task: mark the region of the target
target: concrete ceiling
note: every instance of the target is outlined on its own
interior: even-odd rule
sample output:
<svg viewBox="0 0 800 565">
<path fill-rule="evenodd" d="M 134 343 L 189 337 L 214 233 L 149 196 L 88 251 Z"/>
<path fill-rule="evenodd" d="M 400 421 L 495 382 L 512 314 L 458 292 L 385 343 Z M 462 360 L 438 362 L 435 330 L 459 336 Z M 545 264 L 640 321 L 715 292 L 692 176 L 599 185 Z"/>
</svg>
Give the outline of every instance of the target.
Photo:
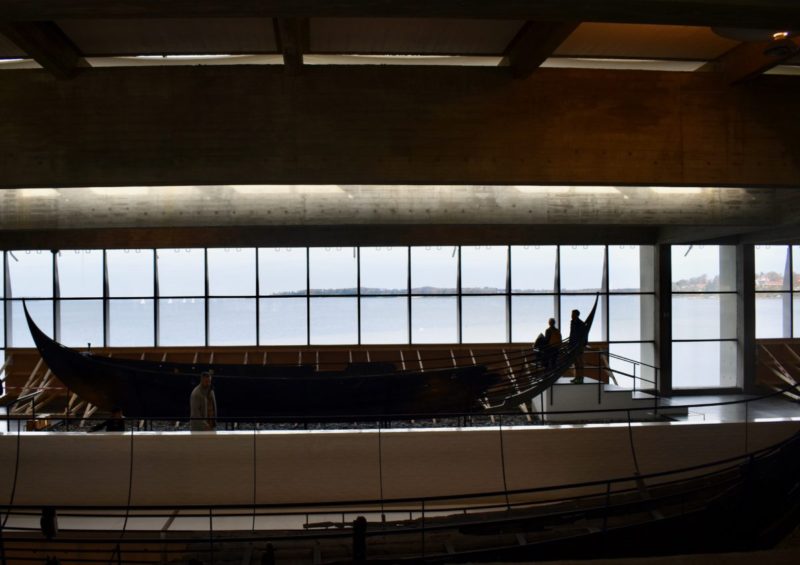
<svg viewBox="0 0 800 565">
<path fill-rule="evenodd" d="M 800 205 L 793 191 L 769 189 L 667 187 L 470 186 L 259 185 L 223 186 L 105 187 L 76 188 L 10 189 L 0 191 L 0 236 L 8 248 L 126 247 L 151 244 L 183 246 L 224 241 L 244 245 L 274 244 L 287 245 L 353 244 L 510 243 L 694 243 L 706 241 L 742 241 L 761 242 L 799 238 Z"/>
</svg>

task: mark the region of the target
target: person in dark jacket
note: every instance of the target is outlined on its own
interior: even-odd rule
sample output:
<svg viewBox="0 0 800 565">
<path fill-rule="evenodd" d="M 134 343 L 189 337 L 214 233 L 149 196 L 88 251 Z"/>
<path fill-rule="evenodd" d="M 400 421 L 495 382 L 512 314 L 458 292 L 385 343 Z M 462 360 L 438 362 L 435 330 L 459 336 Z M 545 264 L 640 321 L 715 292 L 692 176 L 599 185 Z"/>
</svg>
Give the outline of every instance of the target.
<svg viewBox="0 0 800 565">
<path fill-rule="evenodd" d="M 562 343 L 562 338 L 561 333 L 556 325 L 556 321 L 553 317 L 548 320 L 548 327 L 545 331 L 544 336 L 544 349 L 543 363 L 547 368 L 554 366 L 556 363 L 559 351 L 559 348 Z"/>
<path fill-rule="evenodd" d="M 586 327 L 585 323 L 580 318 L 580 311 L 576 309 L 571 311 L 570 334 L 569 339 L 570 343 L 570 347 L 577 346 L 583 346 L 587 343 Z M 584 368 L 582 353 L 576 357 L 574 364 L 574 377 L 571 381 L 572 383 L 583 384 L 584 374 L 583 376 Z"/>
</svg>

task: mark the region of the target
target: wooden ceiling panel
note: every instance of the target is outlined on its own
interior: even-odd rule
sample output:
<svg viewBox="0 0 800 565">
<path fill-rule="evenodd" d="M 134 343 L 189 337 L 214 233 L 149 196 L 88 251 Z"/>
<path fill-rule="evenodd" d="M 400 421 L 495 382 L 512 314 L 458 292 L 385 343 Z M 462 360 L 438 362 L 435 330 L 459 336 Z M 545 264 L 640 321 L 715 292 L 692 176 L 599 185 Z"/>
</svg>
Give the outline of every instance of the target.
<svg viewBox="0 0 800 565">
<path fill-rule="evenodd" d="M 311 21 L 310 48 L 312 53 L 365 54 L 496 55 L 502 54 L 525 22 L 514 20 L 479 20 L 400 18 L 315 18 Z"/>
<path fill-rule="evenodd" d="M 248 54 L 273 53 L 277 51 L 272 18 L 210 18 L 206 19 L 90 20 L 62 20 L 57 23 L 86 56 L 141 55 Z"/>
<path fill-rule="evenodd" d="M 580 57 L 593 57 L 692 60 L 710 60 L 718 57 L 738 44 L 734 41 L 720 37 L 713 33 L 710 28 L 681 26 L 583 23 L 564 41 L 556 52 L 557 56 Z"/>
</svg>

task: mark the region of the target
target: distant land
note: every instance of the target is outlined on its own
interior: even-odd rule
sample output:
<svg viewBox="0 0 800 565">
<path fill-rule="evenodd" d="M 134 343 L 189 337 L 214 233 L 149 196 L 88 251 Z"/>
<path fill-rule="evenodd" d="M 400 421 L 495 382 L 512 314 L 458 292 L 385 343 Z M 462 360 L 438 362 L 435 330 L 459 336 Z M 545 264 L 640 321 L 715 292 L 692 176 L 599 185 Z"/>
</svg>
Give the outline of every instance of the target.
<svg viewBox="0 0 800 565">
<path fill-rule="evenodd" d="M 454 287 L 448 288 L 426 286 L 412 288 L 411 295 L 456 295 L 458 290 Z M 311 289 L 309 295 L 314 296 L 354 296 L 358 294 L 356 286 L 348 288 L 322 289 Z M 361 291 L 361 296 L 404 296 L 408 294 L 407 289 L 394 289 L 363 287 Z M 507 290 L 494 287 L 464 287 L 461 291 L 463 295 L 505 295 Z M 511 294 L 534 294 L 553 295 L 558 293 L 552 289 L 513 289 Z M 596 294 L 598 289 L 573 289 L 567 292 L 562 290 L 562 294 Z M 306 296 L 306 292 L 302 290 L 276 293 L 270 296 Z M 640 289 L 615 289 L 614 292 L 625 293 L 625 292 L 638 293 Z"/>
</svg>

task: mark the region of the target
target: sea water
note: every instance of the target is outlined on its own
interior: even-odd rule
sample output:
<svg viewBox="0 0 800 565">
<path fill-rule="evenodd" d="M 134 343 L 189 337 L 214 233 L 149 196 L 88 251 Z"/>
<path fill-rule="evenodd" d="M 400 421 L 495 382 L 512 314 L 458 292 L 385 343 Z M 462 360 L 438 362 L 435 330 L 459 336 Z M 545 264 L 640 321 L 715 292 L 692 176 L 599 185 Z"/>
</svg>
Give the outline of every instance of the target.
<svg viewBox="0 0 800 565">
<path fill-rule="evenodd" d="M 722 372 L 735 371 L 736 342 L 717 341 L 736 338 L 735 295 L 676 295 L 673 319 L 673 383 L 676 387 L 710 387 L 724 385 Z M 508 341 L 509 314 L 506 310 L 505 295 L 494 297 L 462 297 L 462 343 L 504 343 Z M 412 343 L 453 343 L 458 341 L 458 310 L 456 297 L 412 298 L 411 339 Z M 260 304 L 260 332 L 262 345 L 306 345 L 306 299 L 281 298 Z M 404 296 L 371 300 L 368 308 L 361 307 L 361 343 L 407 344 L 409 331 L 407 300 Z M 312 318 L 311 344 L 352 344 L 358 341 L 358 305 L 356 297 L 312 298 L 332 302 L 333 308 L 317 309 Z M 256 345 L 256 299 L 233 299 L 223 310 L 211 308 L 210 327 L 211 345 Z M 154 346 L 153 299 L 124 300 L 119 309 L 112 309 L 110 321 L 112 346 Z M 204 299 L 172 299 L 188 306 L 170 309 L 170 332 L 162 326 L 159 339 L 163 345 L 204 346 Z M 546 318 L 552 315 L 553 296 L 533 297 L 541 302 L 527 304 L 514 295 L 511 312 L 511 342 L 530 343 L 546 326 Z M 74 315 L 62 316 L 61 339 L 66 345 L 85 348 L 89 341 L 95 346 L 102 344 L 102 301 L 90 308 L 74 310 Z M 608 336 L 611 341 L 651 341 L 655 328 L 642 328 L 639 305 L 612 294 Z M 784 337 L 784 301 L 780 295 L 760 295 L 757 301 L 756 338 Z M 33 345 L 20 308 L 13 308 L 9 334 L 15 347 L 29 347 Z M 646 362 L 652 362 L 653 344 L 620 343 L 611 347 L 613 352 Z M 37 320 L 49 334 L 52 327 L 52 302 L 32 303 L 42 307 Z M 561 296 L 563 313 L 576 306 L 585 311 L 587 296 Z M 607 314 L 600 309 L 589 340 L 602 341 Z M 568 317 L 561 318 L 563 336 L 568 336 Z M 364 323 L 365 314 L 382 324 Z M 618 367 L 629 373 L 631 368 Z M 798 301 L 794 313 L 798 317 Z M 694 342 L 680 340 L 707 340 Z"/>
</svg>

